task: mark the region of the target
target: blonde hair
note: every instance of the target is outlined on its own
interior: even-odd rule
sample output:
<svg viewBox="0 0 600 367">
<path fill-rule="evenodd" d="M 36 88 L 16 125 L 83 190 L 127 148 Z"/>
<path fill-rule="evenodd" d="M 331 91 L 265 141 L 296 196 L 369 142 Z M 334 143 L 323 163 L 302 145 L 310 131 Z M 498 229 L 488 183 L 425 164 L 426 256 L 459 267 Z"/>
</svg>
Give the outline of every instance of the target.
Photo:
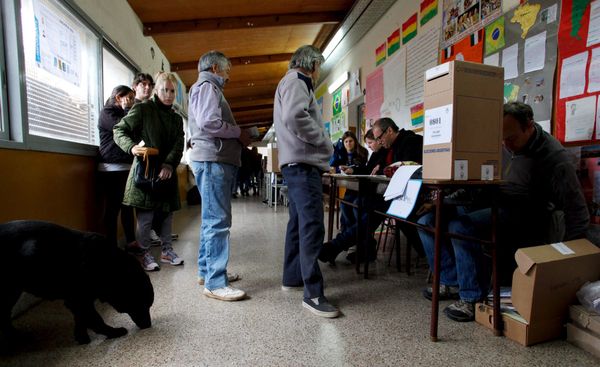
<svg viewBox="0 0 600 367">
<path fill-rule="evenodd" d="M 174 73 L 168 72 L 158 72 L 155 76 L 154 78 L 155 82 L 153 92 L 153 94 L 157 94 L 159 89 L 164 87 L 164 86 L 168 80 L 169 81 L 173 84 L 175 92 L 175 97 L 177 94 L 177 88 L 178 82 L 177 78 Z"/>
</svg>

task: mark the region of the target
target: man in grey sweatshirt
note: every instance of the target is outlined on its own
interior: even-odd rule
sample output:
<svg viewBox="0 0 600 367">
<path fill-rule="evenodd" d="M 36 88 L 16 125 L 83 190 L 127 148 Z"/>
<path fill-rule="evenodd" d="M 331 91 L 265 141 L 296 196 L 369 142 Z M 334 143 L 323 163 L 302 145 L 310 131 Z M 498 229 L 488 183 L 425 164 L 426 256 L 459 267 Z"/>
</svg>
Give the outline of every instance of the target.
<svg viewBox="0 0 600 367">
<path fill-rule="evenodd" d="M 321 65 L 325 60 L 317 48 L 307 45 L 299 48 L 293 55 L 289 64 L 289 70 L 279 83 L 276 91 L 274 103 L 274 123 L 278 146 L 280 167 L 288 187 L 289 207 L 289 220 L 286 233 L 282 289 L 285 291 L 295 289 L 304 289 L 303 306 L 318 316 L 332 318 L 339 316 L 339 310 L 328 302 L 323 293 L 323 278 L 317 261 L 324 238 L 324 219 L 321 174 L 328 169 L 328 161 L 333 152 L 333 146 L 326 133 L 314 94 L 313 83 L 318 80 Z"/>
<path fill-rule="evenodd" d="M 202 218 L 198 265 L 198 282 L 204 286 L 204 296 L 226 301 L 236 301 L 245 298 L 245 291 L 228 286 L 230 281 L 237 280 L 239 276 L 226 273 L 229 256 L 229 237 L 232 220 L 231 204 L 232 190 L 236 180 L 236 173 L 241 164 L 241 149 L 252 141 L 246 130 L 242 130 L 236 123 L 229 105 L 224 96 L 222 90 L 229 78 L 230 62 L 225 55 L 217 51 L 210 51 L 200 57 L 198 68 L 200 74 L 197 81 L 189 90 L 189 120 L 191 151 L 190 155 L 191 165 L 202 200 Z"/>
</svg>

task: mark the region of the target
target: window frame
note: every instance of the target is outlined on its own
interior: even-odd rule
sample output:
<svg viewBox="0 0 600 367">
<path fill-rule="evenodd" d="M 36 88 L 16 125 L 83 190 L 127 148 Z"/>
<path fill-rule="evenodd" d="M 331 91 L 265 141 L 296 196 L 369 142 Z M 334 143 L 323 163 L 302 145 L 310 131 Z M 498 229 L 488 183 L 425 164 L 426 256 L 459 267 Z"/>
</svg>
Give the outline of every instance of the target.
<svg viewBox="0 0 600 367">
<path fill-rule="evenodd" d="M 6 148 L 10 149 L 29 150 L 70 154 L 88 156 L 97 156 L 98 145 L 73 142 L 29 134 L 28 106 L 25 76 L 25 64 L 21 18 L 21 0 L 7 0 L 0 3 L 1 9 L 0 13 L 4 27 L 1 41 L 5 49 L 17 50 L 9 54 L 6 54 L 1 66 L 5 67 L 7 91 L 6 96 L 7 102 L 2 110 L 7 112 L 8 118 L 6 125 L 6 136 L 0 136 L 0 149 Z M 97 99 L 96 104 L 98 117 L 104 103 L 103 98 L 103 48 L 107 48 L 113 55 L 123 61 L 135 72 L 139 70 L 138 66 L 120 49 L 116 45 L 89 16 L 82 11 L 72 0 L 53 0 L 61 5 L 76 19 L 98 38 L 97 48 L 95 53 L 98 66 L 97 71 L 98 84 Z"/>
</svg>

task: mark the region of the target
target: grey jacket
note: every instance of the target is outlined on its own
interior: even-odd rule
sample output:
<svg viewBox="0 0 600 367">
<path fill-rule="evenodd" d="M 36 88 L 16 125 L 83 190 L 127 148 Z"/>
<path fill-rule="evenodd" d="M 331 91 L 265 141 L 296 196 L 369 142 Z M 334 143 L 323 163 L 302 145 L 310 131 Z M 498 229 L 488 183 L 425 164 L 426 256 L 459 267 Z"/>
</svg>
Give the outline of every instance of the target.
<svg viewBox="0 0 600 367">
<path fill-rule="evenodd" d="M 190 141 L 192 148 L 190 155 L 191 161 L 204 161 L 225 163 L 241 167 L 241 152 L 242 146 L 238 139 L 241 131 L 236 123 L 229 105 L 222 93 L 223 81 L 219 76 L 210 72 L 202 71 L 197 81 L 190 89 L 189 96 L 189 119 Z"/>
<path fill-rule="evenodd" d="M 333 153 L 333 145 L 326 133 L 314 94 L 311 78 L 295 69 L 288 71 L 279 83 L 276 91 L 274 103 L 274 124 L 278 145 L 280 167 L 292 163 L 304 163 L 317 167 L 323 171 L 327 171 L 329 159 Z"/>
</svg>

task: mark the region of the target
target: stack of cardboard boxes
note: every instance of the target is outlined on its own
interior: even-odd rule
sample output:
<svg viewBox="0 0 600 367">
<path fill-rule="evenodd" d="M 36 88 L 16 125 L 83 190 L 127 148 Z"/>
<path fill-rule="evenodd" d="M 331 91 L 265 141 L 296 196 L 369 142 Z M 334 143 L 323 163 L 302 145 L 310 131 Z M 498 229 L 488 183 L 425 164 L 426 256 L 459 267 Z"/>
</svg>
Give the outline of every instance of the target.
<svg viewBox="0 0 600 367">
<path fill-rule="evenodd" d="M 278 160 L 278 150 L 275 144 L 276 143 L 269 143 L 267 146 L 267 162 L 266 171 L 269 172 L 280 172 L 280 170 Z"/>
<path fill-rule="evenodd" d="M 571 322 L 567 324 L 567 340 L 577 346 L 600 358 L 600 314 L 588 311 L 582 305 L 574 305 L 570 307 L 569 313 Z"/>
<path fill-rule="evenodd" d="M 512 293 L 512 303 L 520 317 L 513 317 L 507 314 L 502 317 L 505 336 L 526 346 L 557 338 L 563 334 L 564 326 L 568 316 L 569 306 L 576 302 L 576 293 L 585 282 L 598 280 L 600 276 L 600 249 L 585 239 L 581 239 L 562 243 L 518 249 L 515 256 L 518 267 L 513 274 Z M 476 322 L 490 328 L 493 312 L 491 306 L 479 304 L 476 307 Z"/>
</svg>

